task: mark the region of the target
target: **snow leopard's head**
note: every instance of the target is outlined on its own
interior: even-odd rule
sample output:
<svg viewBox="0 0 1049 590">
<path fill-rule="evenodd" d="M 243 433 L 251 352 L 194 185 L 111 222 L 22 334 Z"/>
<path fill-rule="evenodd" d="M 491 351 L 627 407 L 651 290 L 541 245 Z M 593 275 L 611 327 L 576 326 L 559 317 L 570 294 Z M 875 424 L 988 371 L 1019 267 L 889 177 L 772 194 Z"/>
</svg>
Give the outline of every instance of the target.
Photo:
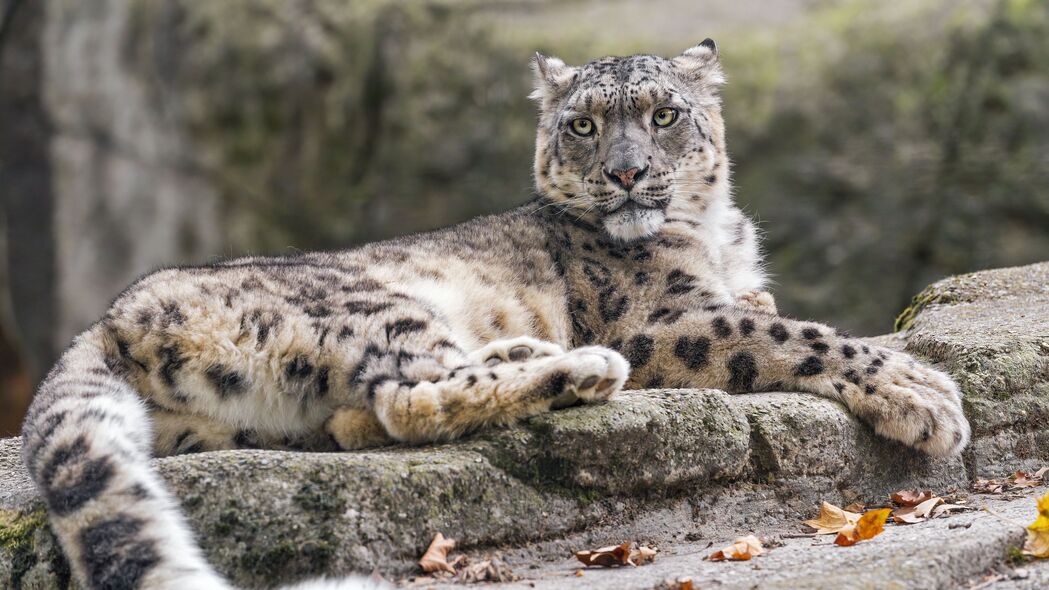
<svg viewBox="0 0 1049 590">
<path fill-rule="evenodd" d="M 724 127 L 717 88 L 724 82 L 715 43 L 708 39 L 670 60 L 648 55 L 600 58 L 577 68 L 558 59 L 537 54 L 534 61 L 536 88 L 532 96 L 540 105 L 534 174 L 539 194 L 578 215 L 596 219 L 610 236 L 626 241 L 647 237 L 657 233 L 669 214 L 698 213 L 728 193 L 728 163 L 724 148 Z"/>
</svg>

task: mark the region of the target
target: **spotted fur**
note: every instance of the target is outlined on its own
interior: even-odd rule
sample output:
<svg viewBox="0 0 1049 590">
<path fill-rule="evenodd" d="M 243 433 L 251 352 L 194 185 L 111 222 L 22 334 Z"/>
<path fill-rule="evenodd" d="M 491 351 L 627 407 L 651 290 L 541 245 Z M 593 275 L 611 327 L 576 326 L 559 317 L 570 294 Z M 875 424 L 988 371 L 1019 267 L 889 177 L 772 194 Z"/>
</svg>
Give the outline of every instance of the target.
<svg viewBox="0 0 1049 590">
<path fill-rule="evenodd" d="M 603 401 L 624 386 L 716 387 L 735 393 L 785 388 L 837 399 L 881 434 L 938 456 L 959 452 L 970 436 L 956 387 L 948 377 L 902 354 L 865 345 L 818 324 L 778 317 L 765 285 L 754 225 L 732 204 L 718 86 L 724 81 L 713 42 L 708 40 L 671 60 L 650 56 L 600 59 L 578 68 L 539 55 L 535 63 L 539 117 L 535 164 L 537 199 L 515 210 L 441 230 L 337 252 L 235 259 L 204 266 L 163 270 L 144 277 L 119 296 L 102 319 L 76 339 L 42 384 L 25 422 L 23 458 L 50 511 L 52 525 L 84 588 L 227 588 L 226 584 L 205 562 L 171 496 L 148 466 L 150 456 L 239 448 L 347 450 L 398 442 L 421 443 L 451 439 L 483 426 L 502 425 L 567 404 Z M 673 122 L 657 127 L 653 113 L 673 108 Z"/>
</svg>

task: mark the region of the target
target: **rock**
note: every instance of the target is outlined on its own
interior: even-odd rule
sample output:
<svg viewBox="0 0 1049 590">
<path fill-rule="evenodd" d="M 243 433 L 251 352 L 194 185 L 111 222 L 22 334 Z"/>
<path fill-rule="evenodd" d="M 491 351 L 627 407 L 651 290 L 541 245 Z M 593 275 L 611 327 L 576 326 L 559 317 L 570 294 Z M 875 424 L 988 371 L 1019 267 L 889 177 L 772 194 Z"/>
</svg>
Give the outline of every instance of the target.
<svg viewBox="0 0 1049 590">
<path fill-rule="evenodd" d="M 1020 468 L 1036 468 L 1049 459 L 1049 344 L 1049 262 L 1021 267 L 979 272 L 943 280 L 929 287 L 916 297 L 914 305 L 901 316 L 906 327 L 906 350 L 939 364 L 956 378 L 965 395 L 966 410 L 974 427 L 974 441 L 967 456 L 977 474 L 992 475 Z"/>
<path fill-rule="evenodd" d="M 459 540 L 461 548 L 479 550 L 542 542 L 554 556 L 565 554 L 559 538 L 629 538 L 639 534 L 654 542 L 797 522 L 810 516 L 820 501 L 881 503 L 889 492 L 905 488 L 960 490 L 976 475 L 1002 475 L 1021 467 L 1033 468 L 1049 460 L 1049 399 L 1045 369 L 1046 298 L 1035 282 L 1018 278 L 1045 272 L 1047 264 L 987 272 L 947 281 L 953 301 L 934 296 L 914 315 L 909 332 L 876 338 L 880 344 L 905 348 L 945 366 L 963 385 L 975 439 L 963 458 L 936 460 L 876 436 L 835 402 L 795 393 L 735 395 L 710 390 L 650 390 L 624 393 L 606 404 L 576 407 L 541 415 L 510 428 L 489 430 L 452 444 L 424 447 L 395 447 L 356 453 L 309 454 L 269 451 L 231 451 L 158 459 L 154 464 L 176 494 L 212 563 L 241 585 L 269 585 L 313 575 L 377 570 L 389 575 L 407 574 L 436 531 Z M 70 574 L 46 525 L 45 513 L 18 460 L 18 440 L 0 440 L 0 586 L 64 587 Z M 956 554 L 974 564 L 997 564 L 1002 551 L 976 559 L 977 548 L 1001 545 L 1008 536 L 995 534 Z M 832 571 L 825 580 L 844 579 Z"/>
<path fill-rule="evenodd" d="M 731 402 L 725 393 L 714 390 L 651 390 L 632 392 L 609 404 L 587 408 L 581 407 L 539 416 L 528 421 L 526 426 L 488 435 L 479 450 L 508 472 L 526 480 L 605 494 L 628 494 L 641 491 L 670 489 L 691 483 L 731 479 L 740 474 L 747 464 L 750 433 L 746 418 Z"/>
</svg>

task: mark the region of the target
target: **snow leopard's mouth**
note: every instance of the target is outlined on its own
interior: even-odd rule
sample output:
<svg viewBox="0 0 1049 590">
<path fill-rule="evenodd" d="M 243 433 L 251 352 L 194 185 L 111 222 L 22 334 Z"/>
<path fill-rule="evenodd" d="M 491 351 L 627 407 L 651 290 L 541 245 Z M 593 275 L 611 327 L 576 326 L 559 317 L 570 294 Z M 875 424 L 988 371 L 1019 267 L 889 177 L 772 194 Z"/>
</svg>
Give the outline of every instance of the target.
<svg viewBox="0 0 1049 590">
<path fill-rule="evenodd" d="M 667 202 L 666 198 L 658 200 L 647 198 L 640 198 L 632 196 L 622 196 L 609 203 L 603 208 L 606 215 L 617 214 L 636 214 L 643 211 L 654 210 L 664 210 Z"/>
<path fill-rule="evenodd" d="M 648 237 L 658 232 L 665 220 L 664 208 L 657 203 L 650 205 L 631 199 L 629 199 L 610 212 L 606 213 L 603 219 L 603 226 L 607 233 L 613 237 L 624 241 L 628 241 Z"/>
</svg>

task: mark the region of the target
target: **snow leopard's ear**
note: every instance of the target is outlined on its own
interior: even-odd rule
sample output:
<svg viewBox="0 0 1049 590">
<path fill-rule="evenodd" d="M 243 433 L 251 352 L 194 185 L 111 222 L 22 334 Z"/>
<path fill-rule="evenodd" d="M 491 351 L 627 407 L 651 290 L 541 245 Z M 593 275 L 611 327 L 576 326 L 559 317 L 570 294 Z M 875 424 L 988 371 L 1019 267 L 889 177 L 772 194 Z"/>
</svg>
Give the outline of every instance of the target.
<svg viewBox="0 0 1049 590">
<path fill-rule="evenodd" d="M 700 89 L 719 86 L 725 82 L 725 77 L 721 68 L 717 45 L 712 39 L 708 38 L 698 44 L 688 49 L 671 61 L 675 69 L 684 80 L 695 88 Z"/>
<path fill-rule="evenodd" d="M 578 74 L 578 69 L 567 65 L 561 60 L 555 57 L 545 56 L 537 51 L 532 61 L 532 65 L 535 81 L 535 88 L 529 97 L 544 105 L 563 96 L 571 86 Z"/>
</svg>

